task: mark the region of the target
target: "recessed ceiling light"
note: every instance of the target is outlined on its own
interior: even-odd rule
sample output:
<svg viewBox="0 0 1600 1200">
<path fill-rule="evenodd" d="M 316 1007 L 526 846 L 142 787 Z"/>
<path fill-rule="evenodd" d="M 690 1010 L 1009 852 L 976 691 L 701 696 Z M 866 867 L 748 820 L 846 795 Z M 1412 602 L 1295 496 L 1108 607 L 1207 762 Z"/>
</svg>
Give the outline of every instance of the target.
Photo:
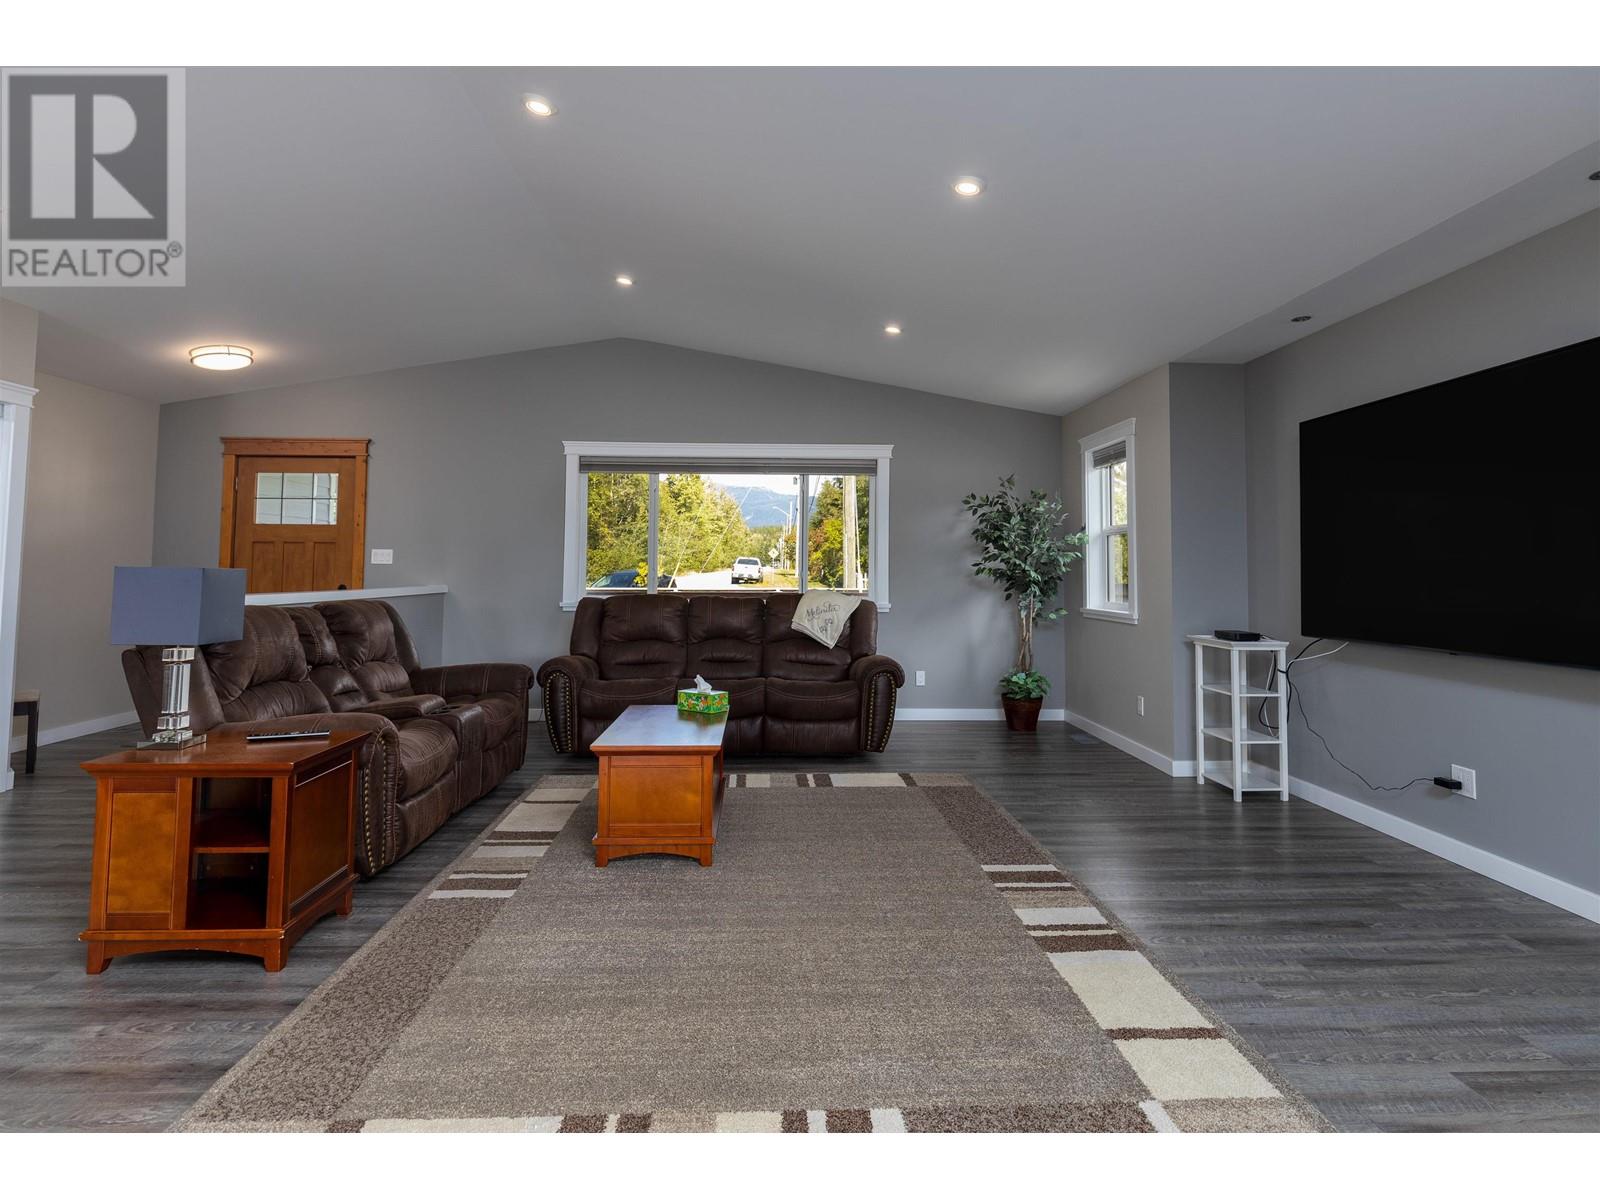
<svg viewBox="0 0 1600 1200">
<path fill-rule="evenodd" d="M 189 352 L 189 359 L 192 365 L 205 369 L 223 371 L 240 369 L 253 364 L 253 351 L 246 347 L 234 345 L 207 345 L 193 348 Z"/>
<path fill-rule="evenodd" d="M 620 274 L 615 277 L 615 283 L 619 286 L 625 288 L 631 288 L 634 284 L 634 280 L 631 276 Z"/>
<path fill-rule="evenodd" d="M 523 106 L 528 113 L 537 117 L 546 118 L 556 114 L 557 108 L 551 101 L 541 95 L 529 94 L 523 97 Z"/>
<path fill-rule="evenodd" d="M 902 327 L 896 323 L 890 323 L 885 325 L 884 330 L 885 334 L 891 336 L 898 336 L 903 332 Z"/>
<path fill-rule="evenodd" d="M 1290 318 L 1292 323 L 1302 323 L 1312 320 L 1312 314 L 1302 314 Z"/>
<path fill-rule="evenodd" d="M 959 177 L 951 182 L 951 188 L 960 196 L 967 198 L 976 197 L 984 191 L 986 185 L 981 178 L 969 175 Z"/>
</svg>

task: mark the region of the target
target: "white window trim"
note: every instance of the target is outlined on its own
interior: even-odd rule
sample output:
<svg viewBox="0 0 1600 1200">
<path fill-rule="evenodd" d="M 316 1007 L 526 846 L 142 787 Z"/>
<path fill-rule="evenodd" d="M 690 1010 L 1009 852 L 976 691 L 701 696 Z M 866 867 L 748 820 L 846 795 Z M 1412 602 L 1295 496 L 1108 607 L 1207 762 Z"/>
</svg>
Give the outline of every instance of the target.
<svg viewBox="0 0 1600 1200">
<path fill-rule="evenodd" d="M 1085 546 L 1082 616 L 1129 624 L 1138 624 L 1138 568 L 1137 545 L 1135 419 L 1131 418 L 1079 440 L 1085 528 L 1091 533 L 1091 543 Z M 1101 498 L 1091 495 L 1091 483 L 1094 473 L 1092 460 L 1095 450 L 1120 441 L 1125 443 L 1127 456 L 1129 595 L 1126 607 L 1111 606 L 1096 602 L 1093 588 L 1098 575 L 1091 560 L 1095 551 L 1093 525 L 1101 509 Z"/>
<path fill-rule="evenodd" d="M 882 611 L 889 611 L 889 506 L 892 445 L 866 444 L 757 444 L 564 441 L 565 466 L 565 513 L 561 609 L 571 612 L 587 593 L 586 584 L 587 484 L 579 462 L 584 457 L 654 460 L 677 457 L 701 461 L 718 459 L 745 460 L 753 458 L 811 460 L 823 459 L 874 460 L 877 465 L 869 496 L 868 598 Z M 651 489 L 651 538 L 655 538 L 655 488 Z M 800 590 L 806 590 L 805 571 L 800 572 Z"/>
</svg>

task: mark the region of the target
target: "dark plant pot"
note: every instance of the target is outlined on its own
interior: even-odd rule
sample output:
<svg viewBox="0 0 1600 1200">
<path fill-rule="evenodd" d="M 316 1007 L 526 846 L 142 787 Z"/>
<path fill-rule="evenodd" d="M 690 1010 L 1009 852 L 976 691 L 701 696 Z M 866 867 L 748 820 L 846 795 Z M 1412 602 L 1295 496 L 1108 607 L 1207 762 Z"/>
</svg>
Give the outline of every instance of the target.
<svg viewBox="0 0 1600 1200">
<path fill-rule="evenodd" d="M 1002 697 L 1002 703 L 1008 728 L 1013 731 L 1024 732 L 1036 732 L 1043 699 L 1025 699 Z"/>
</svg>

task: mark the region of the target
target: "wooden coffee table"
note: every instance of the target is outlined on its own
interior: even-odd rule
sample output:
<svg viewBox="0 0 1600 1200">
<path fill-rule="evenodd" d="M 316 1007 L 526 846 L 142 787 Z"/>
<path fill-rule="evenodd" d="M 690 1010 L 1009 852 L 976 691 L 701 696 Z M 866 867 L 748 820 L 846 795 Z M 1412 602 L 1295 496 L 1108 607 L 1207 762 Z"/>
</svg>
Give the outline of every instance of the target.
<svg viewBox="0 0 1600 1200">
<path fill-rule="evenodd" d="M 594 839 L 596 867 L 605 867 L 611 859 L 640 854 L 672 854 L 696 858 L 703 867 L 712 865 L 717 815 L 724 784 L 722 745 L 727 717 L 680 714 L 674 705 L 631 705 L 591 746 L 599 761 L 598 829 Z"/>
</svg>

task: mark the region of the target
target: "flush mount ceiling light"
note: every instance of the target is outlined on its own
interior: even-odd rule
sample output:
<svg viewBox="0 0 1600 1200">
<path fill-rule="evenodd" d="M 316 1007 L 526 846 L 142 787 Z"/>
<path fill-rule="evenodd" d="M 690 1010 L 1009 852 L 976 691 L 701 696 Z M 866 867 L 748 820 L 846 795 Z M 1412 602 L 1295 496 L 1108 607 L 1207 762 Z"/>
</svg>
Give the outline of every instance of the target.
<svg viewBox="0 0 1600 1200">
<path fill-rule="evenodd" d="M 534 94 L 526 94 L 523 99 L 523 106 L 527 112 L 536 117 L 545 118 L 555 115 L 558 110 L 550 100 L 542 96 Z"/>
<path fill-rule="evenodd" d="M 240 369 L 253 364 L 253 351 L 246 347 L 235 345 L 218 345 L 197 346 L 189 351 L 189 359 L 191 365 L 205 369 L 223 371 Z"/>
<path fill-rule="evenodd" d="M 980 177 L 968 175 L 959 177 L 952 181 L 951 188 L 956 194 L 965 198 L 971 198 L 980 195 L 985 189 L 985 183 Z"/>
<path fill-rule="evenodd" d="M 620 274 L 615 277 L 615 282 L 619 287 L 626 288 L 631 288 L 634 284 L 634 280 L 630 275 Z"/>
<path fill-rule="evenodd" d="M 899 336 L 903 331 L 901 326 L 897 323 L 889 323 L 884 326 L 884 333 L 889 336 Z"/>
<path fill-rule="evenodd" d="M 1290 318 L 1291 323 L 1302 323 L 1310 321 L 1312 319 L 1312 315 L 1308 314 L 1302 314 Z"/>
</svg>

